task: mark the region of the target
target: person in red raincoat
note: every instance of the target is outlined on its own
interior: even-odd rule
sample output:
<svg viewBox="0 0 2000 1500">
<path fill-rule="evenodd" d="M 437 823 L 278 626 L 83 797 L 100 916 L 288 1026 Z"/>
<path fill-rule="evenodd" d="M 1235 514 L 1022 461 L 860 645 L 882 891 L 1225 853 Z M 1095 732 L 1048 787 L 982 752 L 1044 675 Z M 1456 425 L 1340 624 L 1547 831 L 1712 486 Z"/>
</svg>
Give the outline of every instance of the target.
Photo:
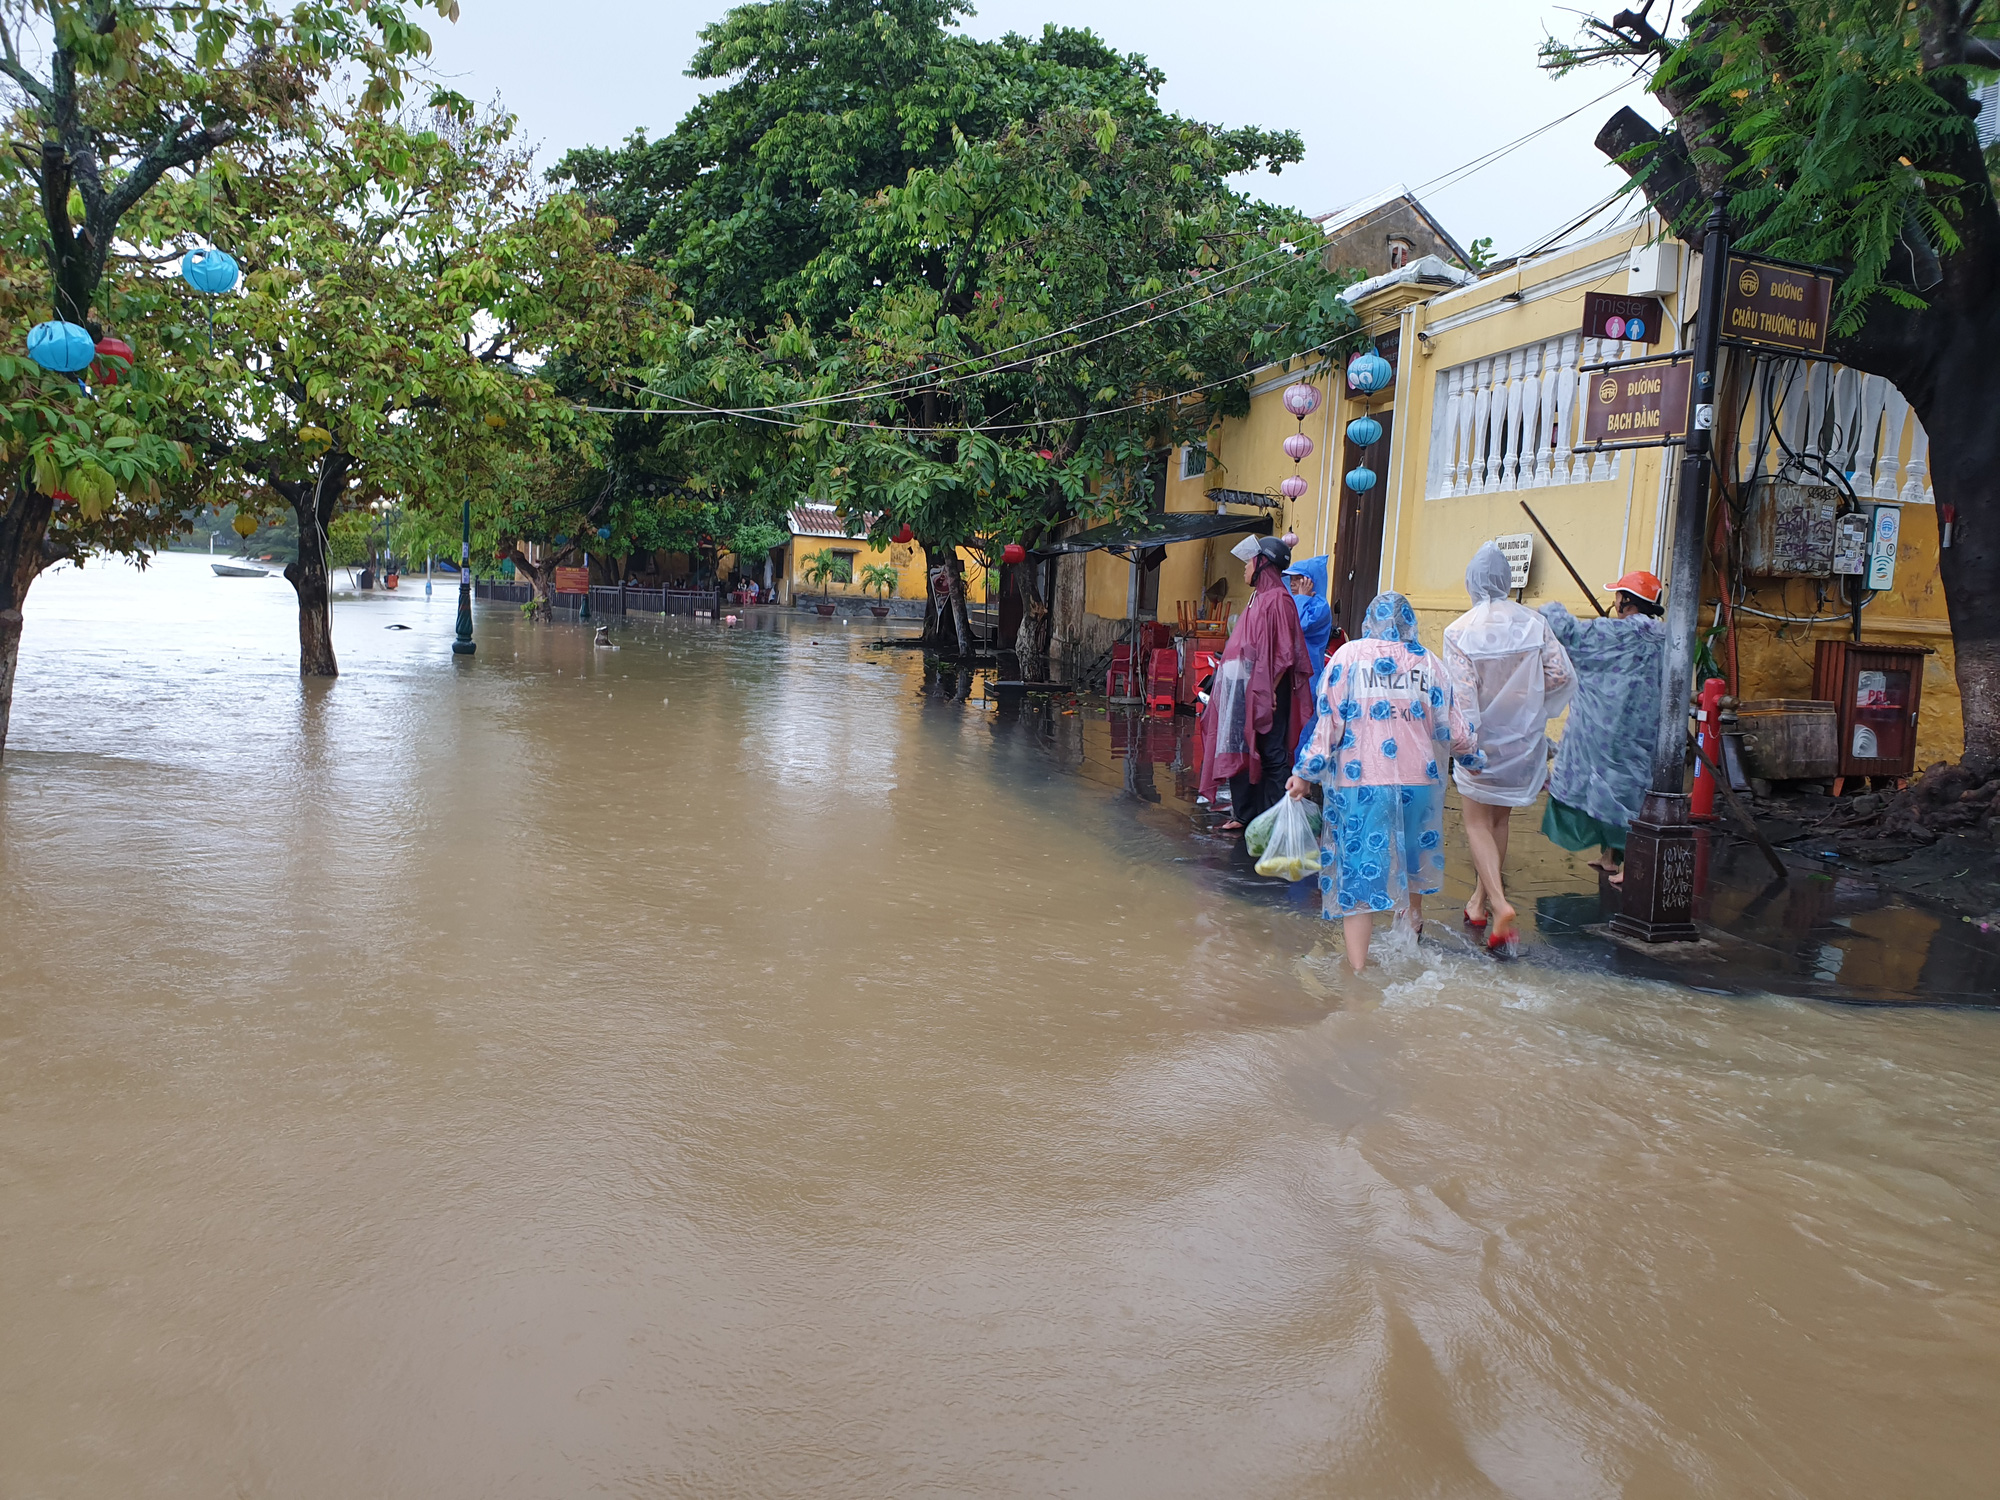
<svg viewBox="0 0 2000 1500">
<path fill-rule="evenodd" d="M 1283 796 L 1298 730 L 1311 714 L 1310 655 L 1295 608 L 1281 577 L 1291 562 L 1290 550 L 1273 537 L 1245 538 L 1231 553 L 1245 563 L 1245 579 L 1254 590 L 1217 666 L 1204 715 L 1201 795 L 1213 801 L 1218 785 L 1229 782 L 1232 814 L 1222 829 L 1239 830 Z"/>
</svg>

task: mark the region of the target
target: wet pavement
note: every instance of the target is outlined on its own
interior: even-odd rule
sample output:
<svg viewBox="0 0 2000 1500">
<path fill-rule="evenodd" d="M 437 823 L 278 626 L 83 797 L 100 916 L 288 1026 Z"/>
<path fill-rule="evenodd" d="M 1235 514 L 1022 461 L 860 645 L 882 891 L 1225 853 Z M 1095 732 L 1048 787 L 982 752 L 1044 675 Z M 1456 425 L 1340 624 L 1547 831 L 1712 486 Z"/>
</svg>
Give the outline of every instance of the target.
<svg viewBox="0 0 2000 1500">
<path fill-rule="evenodd" d="M 1990 953 L 1930 911 L 1806 869 L 1771 893 L 1743 849 L 1713 851 L 1710 916 L 1747 942 L 1696 971 L 1659 969 L 1597 938 L 1589 872 L 1520 831 L 1509 871 L 1534 930 L 1518 962 L 1473 953 L 1446 923 L 1352 979 L 1308 891 L 1255 878 L 1228 842 L 1196 832 L 1176 759 L 1179 728 L 994 703 L 863 625 L 616 620 L 605 652 L 582 630 L 482 608 L 477 658 L 453 661 L 449 592 L 338 600 L 339 682 L 300 684 L 287 585 L 211 579 L 202 558 L 165 558 L 143 578 L 115 565 L 35 586 L 0 817 L 0 1492 L 30 1497 L 1211 1495 L 1860 1497 L 1985 1495 L 2000 1453 L 2000 1015 L 1926 1002 L 1973 993 Z"/>
</svg>

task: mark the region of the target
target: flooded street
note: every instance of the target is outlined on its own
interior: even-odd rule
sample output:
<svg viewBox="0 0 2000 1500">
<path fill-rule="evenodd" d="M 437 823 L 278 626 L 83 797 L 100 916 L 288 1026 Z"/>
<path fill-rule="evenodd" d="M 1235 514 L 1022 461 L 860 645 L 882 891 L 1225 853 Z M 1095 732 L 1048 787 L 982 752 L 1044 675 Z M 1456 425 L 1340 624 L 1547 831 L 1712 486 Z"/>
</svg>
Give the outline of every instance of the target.
<svg viewBox="0 0 2000 1500">
<path fill-rule="evenodd" d="M 120 563 L 46 576 L 31 595 L 0 805 L 0 1492 L 10 1497 L 1085 1496 L 1957 1497 L 1993 1494 L 2000 1433 L 2000 1013 L 1716 994 L 1560 963 L 1496 964 L 1436 943 L 1345 978 L 1334 931 L 1288 890 L 1252 889 L 1174 808 L 1126 796 L 1087 716 L 1015 719 L 926 689 L 917 653 L 867 650 L 886 630 L 801 616 L 728 630 L 694 619 L 612 621 L 616 649 L 482 605 L 474 660 L 451 658 L 452 590 L 337 602 L 338 682 L 299 684 L 292 592 L 281 580 L 216 580 L 203 557 L 165 556 L 143 577 Z"/>
</svg>

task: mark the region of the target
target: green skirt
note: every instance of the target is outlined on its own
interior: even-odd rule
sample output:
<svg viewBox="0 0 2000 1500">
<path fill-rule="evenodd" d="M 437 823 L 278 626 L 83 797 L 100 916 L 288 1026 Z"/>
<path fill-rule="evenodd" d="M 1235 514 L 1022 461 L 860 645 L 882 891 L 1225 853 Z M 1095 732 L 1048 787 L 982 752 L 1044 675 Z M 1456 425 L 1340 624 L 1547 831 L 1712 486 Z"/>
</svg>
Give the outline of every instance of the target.
<svg viewBox="0 0 2000 1500">
<path fill-rule="evenodd" d="M 1542 824 L 1542 833 L 1558 846 L 1575 852 L 1606 846 L 1622 854 L 1626 844 L 1627 832 L 1624 827 L 1605 823 L 1576 808 L 1560 802 L 1551 796 L 1548 800 Z"/>
</svg>

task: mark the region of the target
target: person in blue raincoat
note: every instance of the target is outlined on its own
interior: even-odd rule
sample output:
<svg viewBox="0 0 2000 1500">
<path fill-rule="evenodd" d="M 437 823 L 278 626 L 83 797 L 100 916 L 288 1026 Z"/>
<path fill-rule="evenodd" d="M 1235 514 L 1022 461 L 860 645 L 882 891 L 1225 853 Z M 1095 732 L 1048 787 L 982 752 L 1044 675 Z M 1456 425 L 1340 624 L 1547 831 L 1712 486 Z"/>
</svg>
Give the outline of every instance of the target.
<svg viewBox="0 0 2000 1500">
<path fill-rule="evenodd" d="M 1316 683 L 1323 669 L 1330 644 L 1345 643 L 1331 641 L 1335 633 L 1331 607 L 1326 599 L 1329 558 L 1320 556 L 1298 562 L 1284 572 L 1284 580 L 1290 590 L 1310 656 L 1311 679 Z M 1301 750 L 1308 740 L 1317 721 L 1317 703 L 1315 699 L 1313 715 L 1302 728 L 1297 744 Z"/>
</svg>

